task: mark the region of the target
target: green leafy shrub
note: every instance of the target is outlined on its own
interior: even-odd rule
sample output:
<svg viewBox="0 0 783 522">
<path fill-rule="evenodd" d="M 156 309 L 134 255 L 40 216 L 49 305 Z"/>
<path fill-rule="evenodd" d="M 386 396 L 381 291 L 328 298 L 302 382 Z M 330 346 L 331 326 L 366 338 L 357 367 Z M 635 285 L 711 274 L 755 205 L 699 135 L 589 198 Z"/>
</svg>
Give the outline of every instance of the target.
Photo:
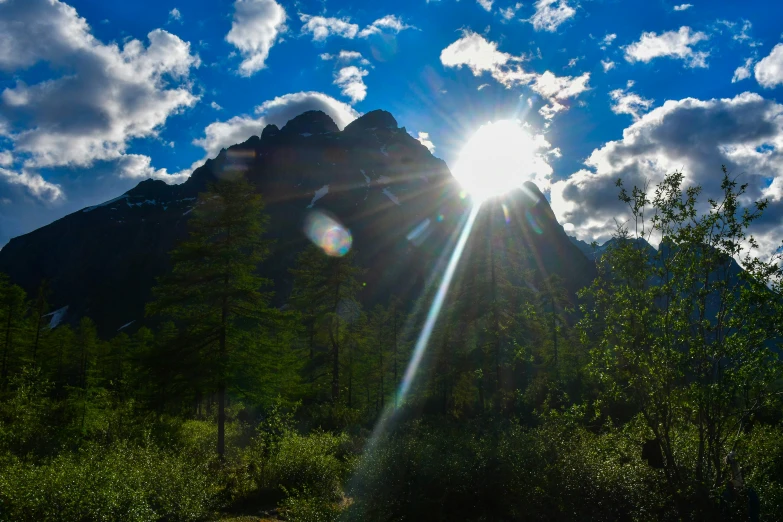
<svg viewBox="0 0 783 522">
<path fill-rule="evenodd" d="M 347 467 L 345 461 L 338 456 L 342 446 L 348 442 L 348 437 L 344 434 L 339 435 L 323 432 L 314 432 L 305 436 L 289 431 L 280 439 L 266 464 L 263 476 L 259 477 L 258 483 L 268 487 L 286 490 L 306 490 L 311 494 L 318 497 L 333 499 L 340 495 L 342 481 L 346 475 Z"/>
<path fill-rule="evenodd" d="M 640 449 L 634 441 L 619 431 L 596 434 L 562 419 L 548 419 L 538 428 L 528 430 L 514 423 L 496 422 L 446 423 L 440 418 L 435 425 L 415 421 L 377 440 L 362 459 L 348 488 L 348 494 L 355 502 L 346 510 L 350 520 L 583 520 L 665 520 L 668 512 L 662 502 L 661 483 L 657 474 L 640 459 Z"/>
<path fill-rule="evenodd" d="M 286 491 L 287 496 L 281 503 L 281 512 L 290 522 L 333 522 L 337 520 L 342 510 L 340 504 L 333 499 L 326 499 L 320 496 L 305 490 L 302 492 Z"/>
<path fill-rule="evenodd" d="M 15 459 L 6 462 L 0 473 L 0 519 L 17 521 L 34 520 L 88 521 L 108 520 L 147 521 L 164 519 L 171 520 L 194 520 L 204 517 L 215 505 L 218 487 L 209 470 L 209 463 L 164 451 L 152 446 L 135 446 L 119 443 L 107 448 L 90 445 L 78 452 L 62 454 L 43 464 L 36 465 Z"/>
</svg>

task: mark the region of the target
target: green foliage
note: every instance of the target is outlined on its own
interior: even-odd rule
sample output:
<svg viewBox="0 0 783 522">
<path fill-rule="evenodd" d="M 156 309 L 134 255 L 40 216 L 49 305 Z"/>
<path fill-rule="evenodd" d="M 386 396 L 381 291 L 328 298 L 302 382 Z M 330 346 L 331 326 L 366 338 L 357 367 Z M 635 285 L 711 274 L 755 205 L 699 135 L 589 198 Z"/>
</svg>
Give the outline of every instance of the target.
<svg viewBox="0 0 783 522">
<path fill-rule="evenodd" d="M 601 260 L 599 278 L 582 294 L 586 301 L 580 326 L 583 342 L 592 346 L 590 368 L 603 386 L 604 400 L 632 404 L 646 422 L 648 436 L 663 451 L 665 475 L 683 516 L 706 516 L 719 512 L 719 497 L 731 475 L 724 458 L 736 445 L 753 414 L 766 407 L 778 392 L 783 370 L 779 354 L 783 317 L 782 270 L 777 260 L 763 261 L 751 255 L 756 244 L 746 231 L 766 207 L 766 202 L 756 203 L 753 209 L 741 210 L 739 206 L 745 187 L 738 187 L 724 172 L 722 200 L 709 202 L 709 211 L 700 215 L 696 208 L 700 187 L 682 188 L 683 176 L 677 172 L 665 178 L 650 199 L 645 188 L 635 187 L 630 195 L 622 188 L 620 197 L 631 209 L 633 231 L 621 226 L 614 245 Z M 653 252 L 637 240 L 655 235 L 661 238 L 661 247 Z M 741 271 L 732 259 L 740 259 L 746 271 Z"/>
<path fill-rule="evenodd" d="M 0 473 L 0 520 L 19 521 L 55 520 L 70 521 L 110 520 L 149 521 L 164 519 L 171 520 L 197 520 L 202 518 L 214 507 L 216 487 L 208 462 L 160 450 L 151 445 L 139 446 L 121 443 L 105 448 L 90 444 L 76 454 L 64 453 L 44 463 L 35 465 L 16 459 L 3 463 Z"/>
<path fill-rule="evenodd" d="M 651 520 L 746 519 L 757 495 L 761 521 L 778 521 L 783 503 L 783 430 L 781 426 L 783 301 L 781 264 L 747 255 L 754 242 L 747 230 L 766 206 L 762 201 L 747 211 L 740 208 L 744 189 L 725 176 L 722 201 L 709 201 L 709 212 L 699 212 L 699 187 L 682 188 L 683 176 L 674 173 L 649 195 L 645 187 L 619 192 L 633 216 L 598 261 L 599 277 L 583 293 L 579 314 L 559 278 L 522 268 L 536 263 L 509 232 L 498 207 L 479 218 L 466 249 L 407 396 L 395 396 L 436 287 L 429 285 L 415 304 L 393 298 L 366 311 L 360 304 L 362 273 L 353 254 L 331 258 L 314 246 L 303 251 L 290 271 L 294 283 L 282 309 L 272 308 L 259 265 L 272 247 L 263 237 L 266 223 L 260 198 L 243 179 L 221 181 L 199 197 L 187 237 L 172 253 L 173 271 L 161 278 L 149 310 L 155 327 L 100 340 L 90 319 L 49 329 L 45 284 L 32 299 L 0 275 L 0 520 L 204 520 L 221 510 L 258 513 L 276 507 L 287 520 Z M 661 239 L 658 251 L 639 239 Z"/>
<path fill-rule="evenodd" d="M 567 421 L 554 419 L 531 431 L 516 424 L 498 423 L 417 423 L 400 427 L 395 433 L 378 441 L 364 457 L 348 492 L 355 502 L 347 509 L 351 520 L 616 520 L 665 520 L 667 512 L 663 507 L 665 496 L 654 472 L 641 461 L 635 446 L 624 434 L 616 430 L 597 435 Z"/>
</svg>

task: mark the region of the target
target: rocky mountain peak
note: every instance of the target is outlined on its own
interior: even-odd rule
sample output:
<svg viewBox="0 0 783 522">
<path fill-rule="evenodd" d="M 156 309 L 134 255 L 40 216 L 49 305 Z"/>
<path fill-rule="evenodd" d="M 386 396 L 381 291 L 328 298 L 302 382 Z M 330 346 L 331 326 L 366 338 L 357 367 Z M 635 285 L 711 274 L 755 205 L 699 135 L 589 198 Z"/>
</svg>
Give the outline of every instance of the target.
<svg viewBox="0 0 783 522">
<path fill-rule="evenodd" d="M 339 132 L 339 129 L 331 117 L 322 111 L 318 110 L 311 110 L 303 113 L 288 121 L 284 127 L 280 131 L 281 134 L 303 134 L 314 135 Z"/>
<path fill-rule="evenodd" d="M 274 124 L 268 124 L 263 130 L 261 136 L 262 141 L 266 140 L 273 136 L 277 135 L 281 130 Z"/>
<path fill-rule="evenodd" d="M 364 131 L 375 128 L 382 129 L 398 129 L 398 123 L 392 114 L 383 110 L 375 110 L 369 112 L 358 118 L 346 126 L 343 132 L 350 134 Z"/>
</svg>

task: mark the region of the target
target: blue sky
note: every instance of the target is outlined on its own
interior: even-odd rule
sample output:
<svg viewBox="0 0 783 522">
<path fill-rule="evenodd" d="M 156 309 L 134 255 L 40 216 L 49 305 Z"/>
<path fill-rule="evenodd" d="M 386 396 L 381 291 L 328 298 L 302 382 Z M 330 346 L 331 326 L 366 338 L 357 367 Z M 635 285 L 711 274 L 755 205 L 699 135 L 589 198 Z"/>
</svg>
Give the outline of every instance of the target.
<svg viewBox="0 0 783 522">
<path fill-rule="evenodd" d="M 756 231 L 767 249 L 783 238 L 783 4 L 772 1 L 704 1 L 536 0 L 465 0 L 369 2 L 258 0 L 108 2 L 95 0 L 0 0 L 0 244 L 80 208 L 114 197 L 149 176 L 180 183 L 195 166 L 218 151 L 309 108 L 325 109 L 341 127 L 360 114 L 378 108 L 389 110 L 412 135 L 423 138 L 452 167 L 463 144 L 478 127 L 489 120 L 518 119 L 540 144 L 538 151 L 546 166 L 537 179 L 562 223 L 581 239 L 606 239 L 623 211 L 617 204 L 614 180 L 621 176 L 632 182 L 659 179 L 666 172 L 681 167 L 689 184 L 717 185 L 722 163 L 750 183 L 749 198 L 768 197 L 771 209 Z"/>
</svg>

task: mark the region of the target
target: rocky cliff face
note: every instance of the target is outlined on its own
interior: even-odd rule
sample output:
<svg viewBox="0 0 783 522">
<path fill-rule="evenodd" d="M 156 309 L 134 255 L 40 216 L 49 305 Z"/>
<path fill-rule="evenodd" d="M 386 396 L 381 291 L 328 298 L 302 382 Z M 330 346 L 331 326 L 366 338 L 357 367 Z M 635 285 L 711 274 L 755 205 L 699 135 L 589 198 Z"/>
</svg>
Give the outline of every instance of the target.
<svg viewBox="0 0 783 522">
<path fill-rule="evenodd" d="M 275 240 L 274 253 L 260 269 L 275 282 L 276 300 L 282 303 L 291 287 L 287 270 L 307 243 L 302 227 L 309 212 L 326 211 L 338 218 L 351 232 L 358 262 L 366 268 L 362 298 L 367 304 L 386 300 L 392 292 L 404 299 L 416 298 L 468 209 L 445 163 L 433 156 L 385 111 L 369 112 L 340 131 L 325 113 L 310 110 L 288 122 L 281 130 L 270 124 L 261 135 L 229 148 L 197 169 L 182 185 L 170 186 L 161 181 L 147 180 L 117 198 L 74 213 L 26 235 L 12 239 L 0 253 L 0 270 L 31 293 L 43 278 L 50 282 L 52 310 L 68 306 L 65 320 L 73 321 L 84 315 L 92 317 L 106 336 L 131 323 L 140 324 L 155 278 L 169 268 L 168 253 L 177 240 L 185 236 L 188 217 L 198 195 L 213 180 L 243 171 L 263 195 L 270 218 L 269 236 Z M 568 239 L 539 190 L 533 185 L 503 198 L 514 219 L 507 232 L 537 251 L 540 268 L 566 276 L 570 291 L 592 275 L 593 265 Z M 494 202 L 481 211 L 496 215 L 499 203 Z M 474 234 L 485 233 L 479 225 Z"/>
</svg>

